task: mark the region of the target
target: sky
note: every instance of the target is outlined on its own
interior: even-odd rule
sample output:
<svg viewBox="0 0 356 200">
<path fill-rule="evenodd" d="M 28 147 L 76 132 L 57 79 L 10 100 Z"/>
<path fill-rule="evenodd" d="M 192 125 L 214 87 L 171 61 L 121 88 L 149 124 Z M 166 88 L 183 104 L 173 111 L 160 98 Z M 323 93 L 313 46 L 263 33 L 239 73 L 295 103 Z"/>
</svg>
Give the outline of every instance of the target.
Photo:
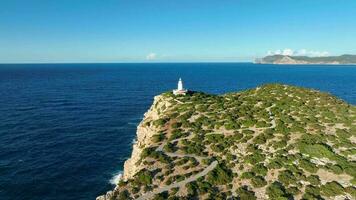
<svg viewBox="0 0 356 200">
<path fill-rule="evenodd" d="M 348 54 L 356 54 L 356 0 L 148 0 L 13 0 L 0 0 L 0 63 L 8 63 L 117 62 L 224 62 L 237 62 L 251 61 L 257 58 L 272 54 L 322 56 Z"/>
</svg>

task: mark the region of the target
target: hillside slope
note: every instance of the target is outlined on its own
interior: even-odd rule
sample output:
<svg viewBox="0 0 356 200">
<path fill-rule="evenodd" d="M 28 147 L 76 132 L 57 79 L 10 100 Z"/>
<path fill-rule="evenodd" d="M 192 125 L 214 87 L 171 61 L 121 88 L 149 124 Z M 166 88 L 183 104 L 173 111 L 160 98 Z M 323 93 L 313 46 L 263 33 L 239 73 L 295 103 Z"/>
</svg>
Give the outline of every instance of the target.
<svg viewBox="0 0 356 200">
<path fill-rule="evenodd" d="M 348 104 L 328 94 L 304 88 L 277 84 L 268 84 L 257 88 L 237 93 L 232 93 L 219 96 L 196 92 L 183 96 L 174 96 L 169 92 L 155 97 L 154 103 L 138 127 L 136 144 L 134 145 L 131 158 L 125 163 L 124 180 L 119 183 L 116 188 L 97 199 L 238 199 L 355 199 L 356 193 L 356 107 Z"/>
<path fill-rule="evenodd" d="M 298 56 L 293 56 L 275 55 L 267 56 L 261 59 L 257 59 L 255 63 L 266 64 L 356 64 L 356 55 L 348 55 L 344 54 L 346 55 L 336 56 L 318 57 Z"/>
</svg>

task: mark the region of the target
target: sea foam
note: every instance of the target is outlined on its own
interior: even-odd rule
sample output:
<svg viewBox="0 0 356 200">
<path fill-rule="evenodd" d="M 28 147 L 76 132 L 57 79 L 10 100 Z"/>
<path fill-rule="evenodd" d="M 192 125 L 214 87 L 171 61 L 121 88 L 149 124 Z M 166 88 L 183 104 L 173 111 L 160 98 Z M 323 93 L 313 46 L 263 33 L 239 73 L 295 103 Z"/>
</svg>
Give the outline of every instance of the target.
<svg viewBox="0 0 356 200">
<path fill-rule="evenodd" d="M 123 173 L 123 171 L 120 171 L 115 174 L 114 175 L 110 180 L 110 183 L 114 185 L 118 184 L 122 177 Z"/>
</svg>

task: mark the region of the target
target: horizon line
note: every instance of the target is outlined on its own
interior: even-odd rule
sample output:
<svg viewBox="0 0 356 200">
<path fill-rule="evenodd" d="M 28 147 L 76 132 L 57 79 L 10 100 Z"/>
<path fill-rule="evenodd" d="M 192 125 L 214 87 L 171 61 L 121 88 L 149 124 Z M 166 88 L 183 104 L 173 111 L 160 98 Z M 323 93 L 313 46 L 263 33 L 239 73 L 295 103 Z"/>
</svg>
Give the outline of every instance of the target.
<svg viewBox="0 0 356 200">
<path fill-rule="evenodd" d="M 0 65 L 18 65 L 37 64 L 166 64 L 185 63 L 249 63 L 256 64 L 252 61 L 161 61 L 163 62 L 159 61 L 152 62 L 154 61 L 150 61 L 146 62 L 18 62 L 20 63 L 14 62 L 4 63 L 0 63 Z"/>
</svg>

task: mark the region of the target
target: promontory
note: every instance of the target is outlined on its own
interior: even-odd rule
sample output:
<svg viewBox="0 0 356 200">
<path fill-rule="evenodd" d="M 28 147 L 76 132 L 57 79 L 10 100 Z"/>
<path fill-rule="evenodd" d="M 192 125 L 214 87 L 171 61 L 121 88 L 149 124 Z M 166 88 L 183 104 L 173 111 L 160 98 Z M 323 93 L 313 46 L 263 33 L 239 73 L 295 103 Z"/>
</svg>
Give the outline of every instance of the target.
<svg viewBox="0 0 356 200">
<path fill-rule="evenodd" d="M 97 198 L 101 200 L 146 199 L 240 199 L 244 200 L 267 199 L 356 199 L 356 106 L 347 103 L 329 94 L 315 90 L 280 84 L 267 84 L 256 88 L 240 92 L 221 95 L 215 95 L 198 92 L 189 92 L 185 95 L 174 95 L 170 91 L 155 97 L 153 104 L 144 117 L 137 130 L 137 141 L 134 145 L 131 157 L 125 162 L 123 178 L 113 190 Z"/>
<path fill-rule="evenodd" d="M 291 64 L 295 65 L 302 64 L 311 64 L 316 65 L 320 64 L 325 65 L 325 64 L 332 65 L 356 65 L 356 55 L 352 55 L 344 54 L 346 55 L 336 56 L 315 57 L 301 56 L 277 55 L 271 55 L 260 59 L 256 59 L 255 63 L 260 64 Z"/>
</svg>

